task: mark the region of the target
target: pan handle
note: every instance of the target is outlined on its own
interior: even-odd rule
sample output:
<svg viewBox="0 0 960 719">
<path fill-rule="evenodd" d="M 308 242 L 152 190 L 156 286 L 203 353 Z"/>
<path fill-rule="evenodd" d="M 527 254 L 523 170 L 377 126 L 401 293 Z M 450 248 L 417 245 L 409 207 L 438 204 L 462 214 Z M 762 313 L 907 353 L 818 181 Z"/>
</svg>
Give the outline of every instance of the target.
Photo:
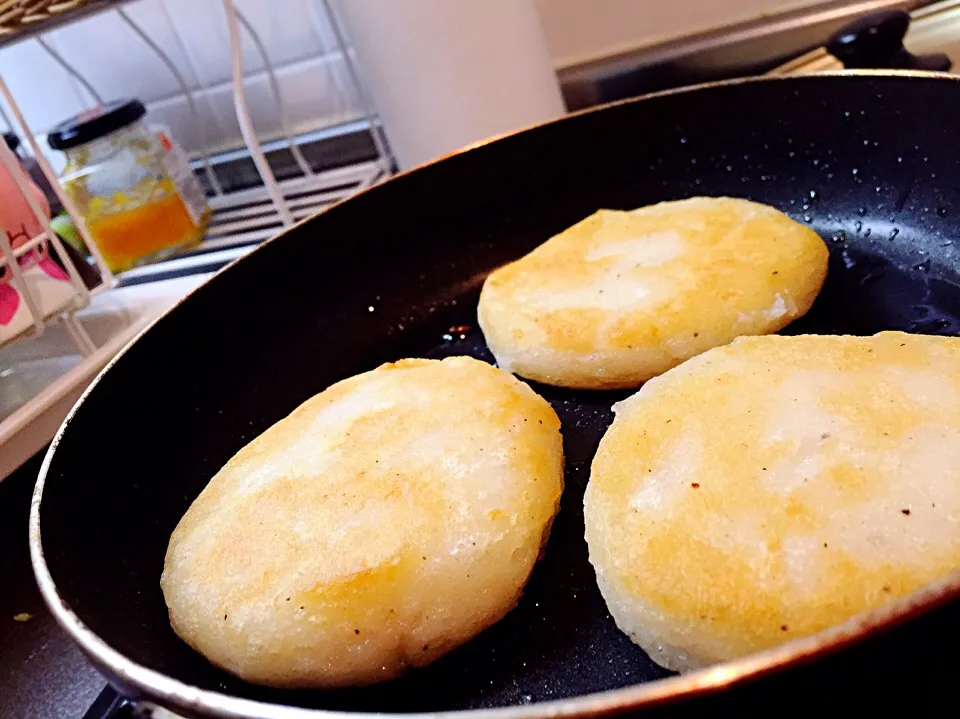
<svg viewBox="0 0 960 719">
<path fill-rule="evenodd" d="M 909 69 L 943 71 L 950 70 L 952 63 L 948 56 L 942 53 L 914 55 L 903 46 L 903 40 L 910 23 L 910 15 L 906 11 L 895 9 L 873 13 L 863 16 L 843 27 L 830 38 L 826 46 L 828 51 L 842 62 L 846 68 L 883 69 Z"/>
</svg>

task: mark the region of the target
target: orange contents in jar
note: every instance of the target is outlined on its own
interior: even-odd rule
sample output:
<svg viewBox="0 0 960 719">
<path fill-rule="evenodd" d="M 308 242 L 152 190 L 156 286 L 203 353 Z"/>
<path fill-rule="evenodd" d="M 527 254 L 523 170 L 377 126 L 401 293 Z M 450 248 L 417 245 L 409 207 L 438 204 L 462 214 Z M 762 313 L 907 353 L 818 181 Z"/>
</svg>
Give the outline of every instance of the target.
<svg viewBox="0 0 960 719">
<path fill-rule="evenodd" d="M 88 221 L 88 228 L 111 270 L 116 272 L 128 269 L 136 264 L 142 258 L 154 256 L 164 250 L 173 250 L 198 243 L 201 238 L 200 229 L 194 224 L 178 194 L 170 194 L 130 209 L 101 215 Z"/>
</svg>

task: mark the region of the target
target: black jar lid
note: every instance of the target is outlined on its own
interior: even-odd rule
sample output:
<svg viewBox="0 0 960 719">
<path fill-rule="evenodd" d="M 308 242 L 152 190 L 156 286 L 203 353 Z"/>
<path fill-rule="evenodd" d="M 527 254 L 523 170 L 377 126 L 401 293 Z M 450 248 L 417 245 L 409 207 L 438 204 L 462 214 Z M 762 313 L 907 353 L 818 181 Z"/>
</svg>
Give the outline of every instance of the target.
<svg viewBox="0 0 960 719">
<path fill-rule="evenodd" d="M 127 100 L 116 100 L 84 112 L 61 123 L 52 129 L 48 135 L 48 145 L 55 150 L 66 150 L 97 139 L 136 122 L 146 114 L 145 106 L 137 98 Z"/>
<path fill-rule="evenodd" d="M 15 132 L 3 132 L 3 138 L 9 148 L 12 152 L 16 153 L 21 144 L 21 140 Z"/>
</svg>

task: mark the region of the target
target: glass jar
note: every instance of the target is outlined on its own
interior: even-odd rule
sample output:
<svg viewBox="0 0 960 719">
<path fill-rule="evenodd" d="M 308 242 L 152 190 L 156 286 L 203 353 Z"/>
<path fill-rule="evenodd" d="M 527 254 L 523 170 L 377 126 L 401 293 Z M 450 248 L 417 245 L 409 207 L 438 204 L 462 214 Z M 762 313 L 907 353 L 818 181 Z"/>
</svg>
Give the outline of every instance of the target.
<svg viewBox="0 0 960 719">
<path fill-rule="evenodd" d="M 166 136 L 159 136 L 144 125 L 145 106 L 138 100 L 116 101 L 74 117 L 58 125 L 48 136 L 49 147 L 65 152 L 67 162 L 61 180 L 85 220 L 90 233 L 111 270 L 119 272 L 158 260 L 199 244 L 211 212 L 198 182 L 182 154 Z"/>
</svg>

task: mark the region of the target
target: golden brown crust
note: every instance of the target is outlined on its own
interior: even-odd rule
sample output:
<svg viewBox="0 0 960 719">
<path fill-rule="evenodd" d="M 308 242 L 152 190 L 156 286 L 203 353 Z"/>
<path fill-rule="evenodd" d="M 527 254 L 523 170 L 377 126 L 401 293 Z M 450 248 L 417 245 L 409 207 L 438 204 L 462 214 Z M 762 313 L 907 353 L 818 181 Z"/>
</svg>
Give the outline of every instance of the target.
<svg viewBox="0 0 960 719">
<path fill-rule="evenodd" d="M 478 314 L 487 342 L 503 369 L 550 384 L 579 388 L 632 387 L 709 348 L 727 343 L 737 336 L 772 333 L 808 311 L 826 276 L 828 252 L 818 234 L 771 207 L 734 198 L 694 198 L 650 206 L 630 212 L 602 210 L 554 237 L 524 257 L 491 273 L 483 287 Z"/>
<path fill-rule="evenodd" d="M 822 630 L 908 593 L 960 567 L 960 339 L 887 332 L 870 338 L 813 336 L 746 338 L 706 353 L 656 379 L 616 408 L 616 419 L 599 446 L 585 498 L 586 537 L 602 591 L 618 624 L 663 665 L 682 670 L 736 657 Z"/>
<path fill-rule="evenodd" d="M 562 488 L 562 451 L 558 419 L 551 407 L 524 384 L 485 363 L 459 356 L 445 360 L 404 360 L 343 381 L 311 399 L 241 450 L 211 481 L 184 516 L 171 537 L 161 583 L 176 633 L 216 664 L 253 682 L 289 687 L 333 687 L 378 682 L 435 659 L 501 618 L 515 603 L 546 539 Z"/>
</svg>

